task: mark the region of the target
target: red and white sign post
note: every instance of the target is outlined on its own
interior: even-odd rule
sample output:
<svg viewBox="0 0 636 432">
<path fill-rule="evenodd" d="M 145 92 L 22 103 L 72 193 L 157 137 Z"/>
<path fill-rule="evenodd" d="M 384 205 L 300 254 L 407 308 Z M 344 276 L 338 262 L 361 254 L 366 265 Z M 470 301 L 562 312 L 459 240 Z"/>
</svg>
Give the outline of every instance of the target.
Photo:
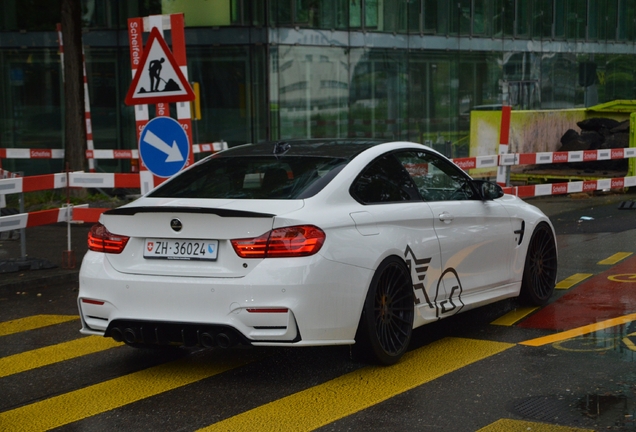
<svg viewBox="0 0 636 432">
<path fill-rule="evenodd" d="M 176 103 L 177 120 L 188 136 L 190 151 L 185 167 L 193 163 L 190 101 L 194 99 L 194 94 L 187 79 L 187 64 L 185 47 L 184 14 L 173 14 L 171 15 L 156 15 L 140 18 L 132 18 L 128 20 L 131 65 L 133 80 L 126 98 L 126 104 L 134 106 L 136 125 L 136 136 L 138 144 L 141 133 L 150 119 L 148 104 L 154 104 L 157 117 L 170 115 L 169 103 Z M 140 159 L 140 178 L 142 195 L 146 193 L 166 179 L 152 174 Z M 172 50 L 171 52 L 163 38 L 163 30 L 171 30 Z M 143 47 L 143 32 L 151 32 L 147 46 Z"/>
<path fill-rule="evenodd" d="M 502 116 L 500 132 L 500 136 L 499 153 L 500 157 L 508 153 L 511 111 L 511 107 L 505 104 L 502 108 Z M 506 166 L 500 164 L 497 169 L 497 176 L 496 183 L 503 187 L 507 186 L 510 168 L 507 164 Z"/>
<path fill-rule="evenodd" d="M 90 99 L 87 80 L 86 65 L 84 49 L 82 48 L 83 78 L 84 99 L 85 107 L 85 121 L 86 131 L 87 153 L 94 151 L 94 144 L 92 131 L 92 127 L 90 105 Z M 62 34 L 61 24 L 57 23 L 58 43 L 63 81 L 64 79 L 64 48 Z M 95 172 L 95 161 L 92 156 L 87 158 L 90 172 Z"/>
</svg>

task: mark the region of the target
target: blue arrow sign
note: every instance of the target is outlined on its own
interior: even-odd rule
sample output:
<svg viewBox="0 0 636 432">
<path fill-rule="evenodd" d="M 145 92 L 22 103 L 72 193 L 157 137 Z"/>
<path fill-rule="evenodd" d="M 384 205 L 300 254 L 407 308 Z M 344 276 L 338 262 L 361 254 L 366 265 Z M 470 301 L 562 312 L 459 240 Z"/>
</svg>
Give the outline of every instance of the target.
<svg viewBox="0 0 636 432">
<path fill-rule="evenodd" d="M 139 151 L 141 159 L 150 172 L 159 177 L 169 177 L 180 171 L 185 165 L 188 159 L 190 146 L 187 135 L 179 123 L 179 122 L 170 117 L 156 117 L 147 123 L 140 134 Z"/>
</svg>

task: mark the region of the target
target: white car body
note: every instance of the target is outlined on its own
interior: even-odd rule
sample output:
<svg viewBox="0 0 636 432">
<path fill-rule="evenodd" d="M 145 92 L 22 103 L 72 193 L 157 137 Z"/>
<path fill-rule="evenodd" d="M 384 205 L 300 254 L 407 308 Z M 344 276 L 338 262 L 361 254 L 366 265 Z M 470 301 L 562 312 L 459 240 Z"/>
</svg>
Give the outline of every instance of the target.
<svg viewBox="0 0 636 432">
<path fill-rule="evenodd" d="M 116 254 L 88 251 L 82 262 L 78 303 L 81 317 L 83 334 L 114 336 L 109 332 L 115 322 L 136 326 L 137 336 L 123 339 L 128 342 L 146 342 L 153 327 L 159 324 L 202 326 L 196 336 L 184 336 L 183 344 L 228 345 L 238 341 L 263 346 L 302 346 L 354 344 L 365 300 L 376 271 L 386 257 L 399 257 L 410 270 L 414 296 L 414 327 L 505 298 L 519 296 L 531 234 L 539 223 L 546 223 L 553 230 L 549 220 L 540 210 L 516 197 L 507 195 L 492 200 L 424 201 L 364 205 L 352 198 L 350 186 L 369 163 L 385 153 L 405 149 L 442 156 L 421 144 L 394 142 L 369 147 L 354 158 L 318 193 L 306 199 L 230 199 L 143 197 L 119 209 L 127 214 L 107 212 L 99 220 L 111 233 L 131 237 L 122 253 Z M 288 258 L 240 258 L 234 250 L 229 240 L 255 237 L 276 228 L 311 224 L 325 232 L 325 239 L 321 249 L 314 255 Z M 144 257 L 145 238 L 219 240 L 216 261 L 149 259 Z M 201 341 L 201 333 L 207 326 L 222 339 Z M 172 219 L 179 219 L 183 228 L 179 233 L 170 228 Z"/>
</svg>

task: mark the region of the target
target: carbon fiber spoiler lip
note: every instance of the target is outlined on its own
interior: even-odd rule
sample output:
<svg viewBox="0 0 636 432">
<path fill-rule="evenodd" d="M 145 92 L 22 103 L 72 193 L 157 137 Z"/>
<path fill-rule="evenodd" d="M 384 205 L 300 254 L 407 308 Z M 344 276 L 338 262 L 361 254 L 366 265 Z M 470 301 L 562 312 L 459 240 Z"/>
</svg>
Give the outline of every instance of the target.
<svg viewBox="0 0 636 432">
<path fill-rule="evenodd" d="M 139 213 L 182 213 L 205 214 L 213 214 L 222 217 L 251 218 L 271 218 L 277 215 L 272 214 L 238 210 L 198 207 L 154 206 L 144 206 L 142 207 L 122 207 L 106 211 L 103 215 L 111 215 L 132 216 Z"/>
</svg>

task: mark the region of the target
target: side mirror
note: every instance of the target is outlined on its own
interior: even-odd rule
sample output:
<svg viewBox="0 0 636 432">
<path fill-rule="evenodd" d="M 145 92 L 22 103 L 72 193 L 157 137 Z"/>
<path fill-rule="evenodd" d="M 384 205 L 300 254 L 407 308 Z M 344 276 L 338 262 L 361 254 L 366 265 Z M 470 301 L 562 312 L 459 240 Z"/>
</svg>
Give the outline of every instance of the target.
<svg viewBox="0 0 636 432">
<path fill-rule="evenodd" d="M 473 180 L 473 183 L 477 190 L 478 190 L 482 200 L 493 200 L 502 197 L 504 194 L 503 189 L 498 184 L 491 182 L 483 180 Z"/>
</svg>

